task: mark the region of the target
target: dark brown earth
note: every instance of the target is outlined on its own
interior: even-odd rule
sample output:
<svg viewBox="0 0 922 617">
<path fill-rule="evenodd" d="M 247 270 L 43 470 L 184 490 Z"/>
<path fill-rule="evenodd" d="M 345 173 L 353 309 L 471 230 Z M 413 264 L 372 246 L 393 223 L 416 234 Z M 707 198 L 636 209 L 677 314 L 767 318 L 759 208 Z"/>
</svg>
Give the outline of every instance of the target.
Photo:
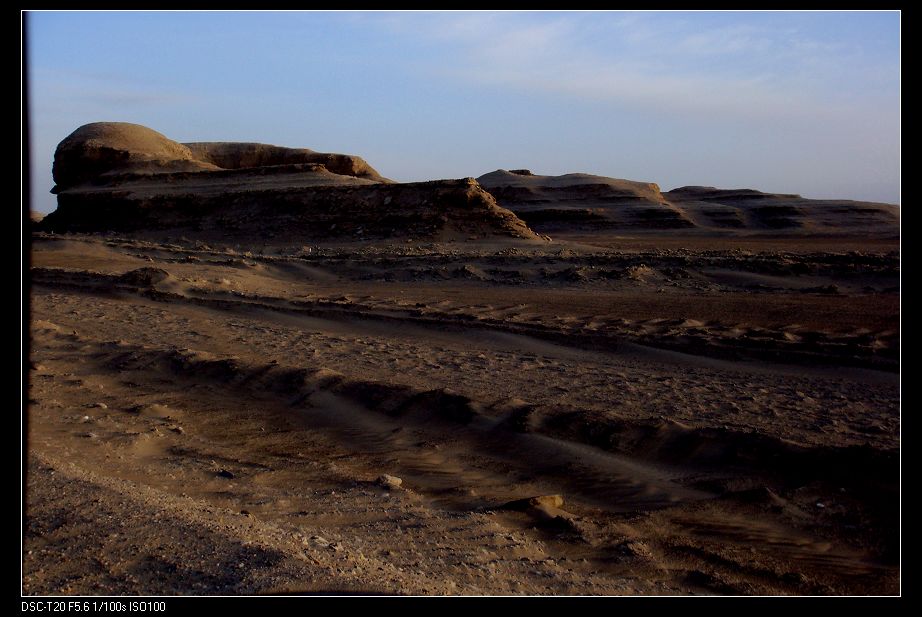
<svg viewBox="0 0 922 617">
<path fill-rule="evenodd" d="M 33 253 L 33 344 L 30 395 L 30 523 L 24 540 L 26 593 L 252 593 L 304 591 L 399 593 L 659 594 L 664 593 L 893 593 L 898 590 L 898 262 L 891 252 L 755 253 L 732 250 L 615 252 L 572 245 L 364 244 L 245 249 L 174 238 L 169 240 L 37 235 Z M 565 501 L 555 510 L 504 507 L 511 501 L 558 493 Z M 385 489 L 375 480 L 384 472 L 402 479 L 401 488 Z"/>
</svg>

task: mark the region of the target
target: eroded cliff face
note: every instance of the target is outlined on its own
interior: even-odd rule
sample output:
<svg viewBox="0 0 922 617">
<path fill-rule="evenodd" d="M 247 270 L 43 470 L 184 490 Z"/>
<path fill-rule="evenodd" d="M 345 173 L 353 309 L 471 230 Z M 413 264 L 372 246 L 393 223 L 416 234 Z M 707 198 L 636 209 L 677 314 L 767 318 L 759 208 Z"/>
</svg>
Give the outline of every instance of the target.
<svg viewBox="0 0 922 617">
<path fill-rule="evenodd" d="M 156 232 L 168 230 L 192 235 L 281 242 L 402 238 L 453 240 L 501 237 L 532 239 L 538 238 L 517 216 L 498 206 L 494 198 L 472 179 L 396 184 L 384 178 L 360 157 L 252 143 L 218 142 L 179 144 L 146 127 L 121 123 L 98 123 L 81 127 L 58 145 L 54 171 L 59 208 L 40 223 L 40 230 L 58 232 Z"/>
<path fill-rule="evenodd" d="M 471 179 L 402 184 L 389 184 L 365 182 L 317 183 L 329 173 L 324 170 L 294 172 L 289 165 L 276 170 L 296 185 L 267 181 L 245 182 L 258 173 L 259 168 L 234 176 L 221 174 L 223 182 L 204 183 L 197 173 L 164 176 L 159 186 L 147 180 L 128 180 L 111 187 L 64 191 L 58 195 L 59 207 L 40 224 L 42 230 L 60 232 L 96 232 L 101 231 L 136 232 L 166 231 L 216 238 L 283 242 L 409 238 L 437 240 L 485 239 L 502 237 L 532 239 L 538 238 L 518 217 L 497 205 L 494 198 Z M 271 172 L 253 180 L 273 179 Z"/>
<path fill-rule="evenodd" d="M 384 178 L 359 156 L 330 153 L 322 153 L 302 148 L 289 148 L 259 143 L 237 142 L 194 142 L 184 144 L 198 159 L 225 169 L 238 169 L 291 164 L 321 164 L 332 173 L 357 177 L 382 182 L 391 182 Z"/>
<path fill-rule="evenodd" d="M 694 223 L 664 199 L 659 187 L 655 183 L 639 182 L 578 173 L 555 176 L 536 175 L 527 170 L 497 170 L 479 177 L 478 181 L 495 196 L 499 204 L 512 210 L 536 230 L 552 234 L 563 231 L 606 231 L 614 229 L 638 230 L 651 229 L 684 229 L 694 227 Z"/>
<path fill-rule="evenodd" d="M 665 193 L 655 184 L 582 174 L 569 174 L 558 176 L 540 176 L 526 170 L 498 170 L 477 178 L 481 185 L 496 197 L 498 204 L 513 211 L 537 232 L 553 234 L 565 232 L 590 233 L 669 231 L 688 233 L 777 233 L 835 235 L 860 234 L 894 236 L 899 234 L 899 210 L 894 205 L 853 201 L 806 199 L 798 195 L 765 193 L 750 189 L 719 189 L 712 187 L 681 187 Z"/>
<path fill-rule="evenodd" d="M 116 186 L 64 191 L 58 195 L 58 209 L 40 222 L 40 230 L 59 232 L 89 232 L 112 231 L 134 233 L 169 231 L 192 236 L 287 243 L 330 240 L 341 241 L 407 238 L 450 241 L 455 240 L 502 238 L 538 239 L 535 233 L 515 215 L 496 204 L 496 200 L 472 179 L 396 184 L 350 182 L 321 184 L 316 181 L 329 173 L 324 170 L 295 173 L 287 166 L 278 171 L 290 182 L 297 176 L 302 181 L 291 183 L 245 182 L 256 170 L 234 177 L 235 182 L 203 184 L 197 174 L 174 174 L 160 187 L 147 180 L 119 182 Z M 273 173 L 265 173 L 256 180 L 273 179 Z"/>
<path fill-rule="evenodd" d="M 808 199 L 796 194 L 766 193 L 750 189 L 720 189 L 713 187 L 687 186 L 674 189 L 663 194 L 671 203 L 689 213 L 703 227 L 797 234 L 821 234 L 825 235 L 860 234 L 897 237 L 899 233 L 899 208 L 890 204 L 844 200 L 830 200 Z"/>
<path fill-rule="evenodd" d="M 538 234 L 676 233 L 899 237 L 899 209 L 894 205 L 840 200 L 812 200 L 797 195 L 765 193 L 755 190 L 689 186 L 663 192 L 657 184 L 576 173 L 557 176 L 536 175 L 525 169 L 494 171 L 477 179 L 447 180 L 409 184 L 391 183 L 360 157 L 256 143 L 230 142 L 197 142 L 180 144 L 147 127 L 125 123 L 93 123 L 79 128 L 59 144 L 53 166 L 59 208 L 38 225 L 47 231 L 156 231 L 172 229 L 245 238 L 272 238 L 278 241 L 402 238 L 455 239 L 500 237 L 539 238 Z"/>
</svg>

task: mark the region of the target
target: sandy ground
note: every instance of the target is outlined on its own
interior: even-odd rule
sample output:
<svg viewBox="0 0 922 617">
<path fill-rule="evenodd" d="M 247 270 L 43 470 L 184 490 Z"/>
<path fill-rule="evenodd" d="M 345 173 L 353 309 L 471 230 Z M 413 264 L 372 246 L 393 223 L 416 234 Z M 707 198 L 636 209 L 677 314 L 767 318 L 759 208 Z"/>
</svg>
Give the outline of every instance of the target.
<svg viewBox="0 0 922 617">
<path fill-rule="evenodd" d="M 548 243 L 239 247 L 191 241 L 37 234 L 33 242 L 23 593 L 31 594 L 220 593 L 543 594 L 883 594 L 899 592 L 899 263 L 896 245 L 838 239 L 806 245 L 768 239 L 747 242 L 698 237 L 693 245 L 639 238 L 576 238 Z"/>
</svg>

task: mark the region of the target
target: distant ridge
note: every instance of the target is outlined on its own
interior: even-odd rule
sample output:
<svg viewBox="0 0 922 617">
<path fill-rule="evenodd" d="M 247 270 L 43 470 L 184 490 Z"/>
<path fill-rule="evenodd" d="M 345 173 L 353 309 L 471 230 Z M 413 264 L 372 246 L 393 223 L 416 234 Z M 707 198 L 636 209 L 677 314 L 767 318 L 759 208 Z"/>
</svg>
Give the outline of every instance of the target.
<svg viewBox="0 0 922 617">
<path fill-rule="evenodd" d="M 576 173 L 554 176 L 537 175 L 528 170 L 500 170 L 479 176 L 478 181 L 496 197 L 498 203 L 514 212 L 539 233 L 553 234 L 566 232 L 587 233 L 643 232 L 747 234 L 844 235 L 898 236 L 899 208 L 889 204 L 840 200 L 810 200 L 794 194 L 770 194 L 751 189 L 724 189 L 702 186 L 686 186 L 663 193 L 657 184 Z"/>
</svg>

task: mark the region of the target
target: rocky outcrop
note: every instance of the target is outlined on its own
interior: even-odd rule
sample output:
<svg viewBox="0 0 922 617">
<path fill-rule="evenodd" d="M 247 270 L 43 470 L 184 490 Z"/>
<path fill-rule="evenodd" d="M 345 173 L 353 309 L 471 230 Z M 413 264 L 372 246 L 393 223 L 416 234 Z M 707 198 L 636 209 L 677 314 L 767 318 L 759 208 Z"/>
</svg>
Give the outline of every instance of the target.
<svg viewBox="0 0 922 617">
<path fill-rule="evenodd" d="M 94 123 L 80 127 L 61 142 L 56 151 L 53 170 L 59 209 L 36 225 L 48 231 L 146 231 L 171 229 L 248 239 L 302 240 L 391 238 L 450 239 L 499 237 L 538 238 L 532 229 L 544 234 L 600 234 L 644 232 L 899 236 L 899 208 L 888 204 L 834 200 L 809 200 L 798 195 L 762 193 L 756 190 L 687 186 L 664 192 L 655 184 L 578 173 L 555 176 L 536 175 L 528 169 L 498 170 L 474 179 L 396 184 L 383 177 L 361 157 L 255 143 L 221 142 L 178 143 L 149 128 L 130 123 Z"/>
<path fill-rule="evenodd" d="M 57 191 L 94 181 L 104 181 L 108 178 L 125 173 L 144 174 L 165 173 L 183 171 L 206 171 L 219 169 L 215 165 L 199 160 L 190 149 L 149 128 L 140 125 L 120 122 L 99 122 L 81 126 L 62 141 L 56 149 L 53 166 L 53 174 Z"/>
<path fill-rule="evenodd" d="M 142 177 L 125 180 L 116 185 L 64 191 L 58 194 L 59 207 L 40 224 L 42 230 L 58 232 L 90 232 L 113 231 L 135 233 L 169 231 L 192 237 L 285 243 L 331 240 L 346 241 L 403 238 L 438 240 L 482 239 L 496 237 L 534 239 L 538 237 L 514 214 L 498 206 L 494 198 L 471 179 L 401 184 L 376 182 L 331 174 L 320 166 L 295 165 L 208 173 L 162 175 L 157 183 Z"/>
<path fill-rule="evenodd" d="M 384 178 L 361 157 L 350 155 L 317 152 L 302 148 L 289 148 L 259 143 L 237 142 L 194 142 L 185 144 L 198 159 L 224 169 L 238 169 L 291 164 L 322 164 L 326 169 L 335 174 L 352 176 L 377 181 L 390 181 Z"/>
<path fill-rule="evenodd" d="M 301 148 L 290 148 L 258 143 L 236 142 L 198 142 L 186 144 L 178 143 L 151 129 L 141 125 L 118 122 L 99 122 L 81 126 L 59 144 L 55 153 L 53 173 L 57 191 L 89 183 L 101 184 L 123 175 L 152 175 L 166 173 L 229 170 L 293 164 L 311 164 L 322 165 L 331 173 L 381 182 L 389 182 L 359 156 L 317 152 Z"/>
<path fill-rule="evenodd" d="M 766 193 L 751 189 L 724 189 L 702 186 L 684 186 L 662 194 L 669 202 L 682 209 L 701 227 L 707 229 L 743 229 L 751 232 L 830 235 L 853 234 L 896 237 L 899 233 L 899 208 L 889 204 L 843 200 L 828 200 L 808 199 L 796 194 Z"/>
<path fill-rule="evenodd" d="M 217 239 L 260 240 L 288 243 L 307 241 L 406 238 L 448 240 L 497 237 L 537 238 L 534 232 L 471 179 L 404 184 L 391 183 L 359 157 L 253 143 L 211 142 L 179 144 L 144 126 L 122 123 L 97 123 L 79 128 L 57 147 L 54 171 L 59 207 L 39 224 L 39 229 L 56 232 L 93 232 L 114 231 L 132 233 L 171 231 Z"/>
<path fill-rule="evenodd" d="M 583 174 L 568 174 L 560 176 L 539 176 L 525 170 L 496 170 L 477 179 L 496 198 L 498 203 L 514 212 L 539 233 L 559 234 L 563 232 L 594 233 L 666 231 L 725 234 L 738 232 L 750 234 L 852 235 L 899 236 L 899 208 L 890 204 L 836 200 L 806 199 L 798 195 L 765 193 L 751 189 L 722 189 L 700 186 L 688 186 L 661 193 L 658 185 Z"/>
<path fill-rule="evenodd" d="M 693 223 L 665 200 L 657 184 L 632 181 L 578 173 L 555 176 L 536 175 L 527 169 L 509 171 L 499 170 L 480 176 L 477 180 L 495 196 L 499 204 L 513 211 L 537 231 L 553 234 L 564 230 L 597 231 L 619 229 L 680 229 L 693 227 Z"/>
</svg>

